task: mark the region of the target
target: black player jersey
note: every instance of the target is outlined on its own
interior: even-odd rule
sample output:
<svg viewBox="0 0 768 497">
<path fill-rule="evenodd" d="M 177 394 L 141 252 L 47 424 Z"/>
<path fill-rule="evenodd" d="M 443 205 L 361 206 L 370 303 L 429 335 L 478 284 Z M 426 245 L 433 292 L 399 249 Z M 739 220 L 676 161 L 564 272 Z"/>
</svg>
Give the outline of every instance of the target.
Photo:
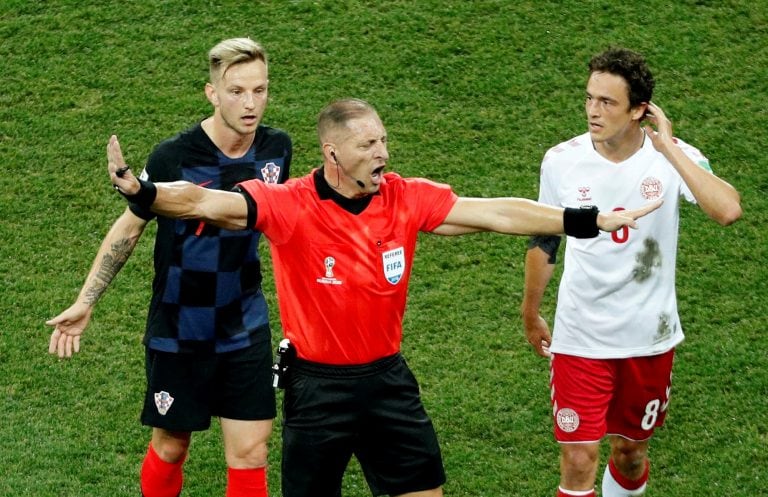
<svg viewBox="0 0 768 497">
<path fill-rule="evenodd" d="M 131 204 L 133 214 L 148 220 L 157 217 L 158 226 L 155 244 L 153 293 L 148 315 L 144 343 L 152 349 L 169 352 L 213 351 L 222 352 L 240 349 L 251 344 L 271 339 L 267 305 L 261 290 L 262 277 L 258 249 L 260 233 L 253 230 L 232 231 L 208 225 L 200 221 L 169 219 Z M 143 177 L 155 182 L 185 180 L 207 188 L 230 190 L 239 182 L 255 178 L 270 183 L 282 183 L 288 178 L 292 152 L 292 141 L 284 131 L 259 125 L 252 147 L 245 156 L 235 159 L 227 157 L 217 148 L 199 124 L 156 146 L 149 158 Z"/>
</svg>

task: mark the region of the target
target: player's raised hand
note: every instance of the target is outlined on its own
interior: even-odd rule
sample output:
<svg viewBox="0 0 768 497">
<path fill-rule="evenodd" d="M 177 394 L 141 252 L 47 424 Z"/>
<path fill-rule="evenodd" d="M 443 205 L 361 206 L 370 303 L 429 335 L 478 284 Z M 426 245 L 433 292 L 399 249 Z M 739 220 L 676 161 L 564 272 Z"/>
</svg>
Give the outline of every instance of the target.
<svg viewBox="0 0 768 497">
<path fill-rule="evenodd" d="M 140 188 L 138 180 L 131 170 L 125 163 L 117 137 L 112 134 L 107 146 L 108 170 L 111 182 L 117 190 L 126 195 L 132 195 L 138 192 Z"/>
<path fill-rule="evenodd" d="M 659 199 L 654 201 L 650 202 L 639 208 L 635 209 L 615 211 L 603 213 L 603 212 L 598 213 L 597 224 L 600 230 L 610 232 L 618 230 L 626 226 L 633 228 L 637 228 L 636 220 L 657 209 L 662 205 L 663 200 Z"/>
<path fill-rule="evenodd" d="M 667 147 L 674 145 L 672 124 L 665 114 L 662 109 L 652 102 L 649 102 L 647 113 L 644 119 L 648 122 L 643 128 L 650 139 L 655 149 L 663 154 Z"/>
</svg>

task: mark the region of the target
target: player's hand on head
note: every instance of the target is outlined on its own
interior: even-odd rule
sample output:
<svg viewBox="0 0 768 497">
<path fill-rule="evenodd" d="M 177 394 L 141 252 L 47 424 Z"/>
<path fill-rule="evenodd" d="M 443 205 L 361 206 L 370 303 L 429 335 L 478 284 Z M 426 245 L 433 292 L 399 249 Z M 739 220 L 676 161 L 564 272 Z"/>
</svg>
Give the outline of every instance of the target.
<svg viewBox="0 0 768 497">
<path fill-rule="evenodd" d="M 651 139 L 652 143 L 656 149 L 662 152 L 666 146 L 673 144 L 673 134 L 672 123 L 667 117 L 662 109 L 652 102 L 649 102 L 646 115 L 644 119 L 647 123 L 644 127 L 647 136 Z"/>
<path fill-rule="evenodd" d="M 119 142 L 116 136 L 112 134 L 107 146 L 108 170 L 111 181 L 115 188 L 126 195 L 134 195 L 139 191 L 140 185 L 137 178 L 126 164 L 124 160 Z"/>
</svg>

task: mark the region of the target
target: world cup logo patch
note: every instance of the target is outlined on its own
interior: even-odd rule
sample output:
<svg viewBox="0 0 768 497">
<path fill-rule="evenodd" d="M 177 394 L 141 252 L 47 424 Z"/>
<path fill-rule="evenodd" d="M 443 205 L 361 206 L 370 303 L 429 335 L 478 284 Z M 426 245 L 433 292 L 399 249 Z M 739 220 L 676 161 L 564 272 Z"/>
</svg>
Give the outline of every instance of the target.
<svg viewBox="0 0 768 497">
<path fill-rule="evenodd" d="M 567 408 L 563 408 L 558 411 L 556 415 L 556 421 L 559 428 L 564 432 L 571 433 L 577 430 L 580 422 L 578 414 L 573 409 Z"/>
<path fill-rule="evenodd" d="M 324 276 L 316 279 L 318 283 L 329 285 L 341 285 L 343 281 L 341 281 L 334 276 L 334 271 L 333 269 L 336 265 L 336 259 L 332 256 L 327 256 L 323 259 L 324 271 Z"/>
<path fill-rule="evenodd" d="M 336 262 L 334 257 L 329 256 L 324 259 L 325 273 L 325 278 L 334 278 L 333 269 L 333 268 Z"/>
<path fill-rule="evenodd" d="M 174 399 L 168 392 L 162 391 L 154 394 L 154 398 L 157 409 L 160 415 L 166 415 L 172 404 Z"/>
</svg>

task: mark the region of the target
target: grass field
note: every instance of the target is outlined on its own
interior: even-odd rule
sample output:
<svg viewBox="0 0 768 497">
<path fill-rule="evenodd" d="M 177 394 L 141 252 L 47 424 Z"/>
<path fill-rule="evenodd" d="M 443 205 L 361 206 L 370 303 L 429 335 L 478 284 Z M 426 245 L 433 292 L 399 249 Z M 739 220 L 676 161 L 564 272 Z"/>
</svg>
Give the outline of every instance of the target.
<svg viewBox="0 0 768 497">
<path fill-rule="evenodd" d="M 78 356 L 67 362 L 46 354 L 50 330 L 43 323 L 74 300 L 102 237 L 125 205 L 108 184 L 104 150 L 109 134 L 118 133 L 129 163 L 141 164 L 156 143 L 208 115 L 210 110 L 202 90 L 207 77 L 205 54 L 219 39 L 248 35 L 264 43 L 270 54 L 270 104 L 264 122 L 287 130 L 294 139 L 294 174 L 301 175 L 320 162 L 314 129 L 316 112 L 328 101 L 345 95 L 366 98 L 378 108 L 390 135 L 391 168 L 407 176 L 421 175 L 452 184 L 459 195 L 536 197 L 539 161 L 548 147 L 585 130 L 582 106 L 588 57 L 609 45 L 624 45 L 646 53 L 658 80 L 655 100 L 673 120 L 677 135 L 704 150 L 716 171 L 741 191 L 745 215 L 738 224 L 722 230 L 691 205 L 682 211 L 678 280 L 679 308 L 688 339 L 679 349 L 669 421 L 653 440 L 650 497 L 768 496 L 768 371 L 766 238 L 768 167 L 764 152 L 768 137 L 768 4 L 765 0 L 527 1 L 234 1 L 168 0 L 150 2 L 1 0 L 0 5 L 0 50 L 3 90 L 0 97 L 0 311 L 5 316 L 0 334 L 0 496 L 66 497 L 138 495 L 138 472 L 150 432 L 137 421 L 144 387 L 142 334 L 151 278 L 152 228 L 99 305 Z M 535 356 L 524 340 L 519 315 L 525 239 L 484 234 L 458 238 L 422 237 L 412 281 L 403 350 L 422 385 L 424 401 L 440 435 L 448 476 L 448 496 L 552 496 L 558 480 L 557 448 L 550 433 L 547 362 Z M 223 496 L 225 470 L 218 426 L 193 438 L 184 496 Z M 270 476 L 272 495 L 279 495 L 279 422 L 272 442 Z M 370 495 L 354 464 L 345 479 L 345 497 Z M 279 322 L 272 297 L 274 336 L 280 336 Z M 271 274 L 267 268 L 266 291 L 273 297 Z M 545 310 L 552 316 L 554 285 Z"/>
</svg>

